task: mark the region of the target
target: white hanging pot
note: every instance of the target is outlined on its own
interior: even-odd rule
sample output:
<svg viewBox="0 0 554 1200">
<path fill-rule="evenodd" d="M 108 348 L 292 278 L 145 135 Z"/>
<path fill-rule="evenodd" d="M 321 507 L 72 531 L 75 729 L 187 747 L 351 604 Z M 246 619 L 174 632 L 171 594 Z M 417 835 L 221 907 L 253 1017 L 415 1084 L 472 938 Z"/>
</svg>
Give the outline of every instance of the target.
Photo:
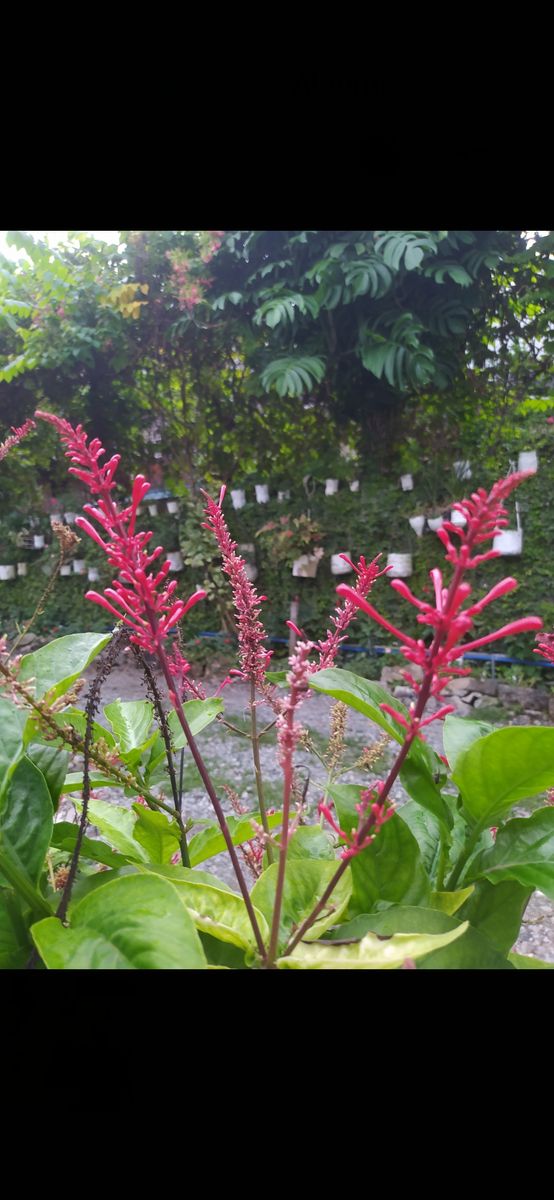
<svg viewBox="0 0 554 1200">
<path fill-rule="evenodd" d="M 170 563 L 170 571 L 174 572 L 182 570 L 184 566 L 182 555 L 180 551 L 175 551 L 171 552 L 167 552 L 167 559 Z"/>
<path fill-rule="evenodd" d="M 49 518 L 51 526 L 62 521 L 63 514 L 61 512 L 51 513 Z"/>
<path fill-rule="evenodd" d="M 141 516 L 143 514 L 144 510 L 143 506 L 139 505 L 136 510 L 136 514 L 137 516 Z"/>
<path fill-rule="evenodd" d="M 293 562 L 292 576 L 302 578 L 315 578 L 317 571 L 321 555 L 303 555 Z"/>
<path fill-rule="evenodd" d="M 172 514 L 177 514 L 179 511 L 179 503 L 175 500 L 167 500 L 167 511 Z"/>
<path fill-rule="evenodd" d="M 89 582 L 97 582 L 100 577 L 100 573 L 97 567 L 89 567 L 87 573 Z"/>
<path fill-rule="evenodd" d="M 45 535 L 39 535 L 33 535 L 33 543 L 34 549 L 44 549 L 45 545 Z"/>
<path fill-rule="evenodd" d="M 61 576 L 67 577 L 72 575 L 72 563 L 62 564 L 60 571 Z"/>
<path fill-rule="evenodd" d="M 328 496 L 336 494 L 338 491 L 339 483 L 338 479 L 327 478 L 325 482 L 325 495 Z"/>
<path fill-rule="evenodd" d="M 28 572 L 28 566 L 27 562 L 18 562 L 17 565 L 17 576 L 26 576 Z"/>
<path fill-rule="evenodd" d="M 64 517 L 66 525 L 73 525 L 75 522 L 77 514 L 73 511 L 69 511 L 64 513 Z"/>
<path fill-rule="evenodd" d="M 442 515 L 437 517 L 432 517 L 427 519 L 427 523 L 430 530 L 434 532 L 441 528 L 444 522 Z"/>
<path fill-rule="evenodd" d="M 522 551 L 522 530 L 517 529 L 513 530 L 504 530 L 493 538 L 493 549 L 504 556 L 514 556 L 521 555 Z"/>
<path fill-rule="evenodd" d="M 157 503 L 153 503 L 148 505 L 148 511 L 150 516 L 154 516 L 158 515 L 158 505 Z"/>
<path fill-rule="evenodd" d="M 422 536 L 425 523 L 425 517 L 422 515 L 419 515 L 409 518 L 409 523 L 411 527 L 419 538 Z"/>
<path fill-rule="evenodd" d="M 413 478 L 412 474 L 405 474 L 400 477 L 401 486 L 403 491 L 413 490 Z"/>
<path fill-rule="evenodd" d="M 73 573 L 77 575 L 84 575 L 86 571 L 86 564 L 85 560 L 75 558 L 73 561 Z"/>
<path fill-rule="evenodd" d="M 15 565 L 9 564 L 5 565 L 0 565 L 0 581 L 6 581 L 14 579 L 16 576 L 16 569 Z"/>
<path fill-rule="evenodd" d="M 466 480 L 471 479 L 472 473 L 469 461 L 465 460 L 458 460 L 453 463 L 454 472 L 459 480 Z"/>
<path fill-rule="evenodd" d="M 238 510 L 245 506 L 246 501 L 245 492 L 243 489 L 231 489 L 231 497 L 233 508 L 236 510 Z"/>
<path fill-rule="evenodd" d="M 249 562 L 245 562 L 244 567 L 244 572 L 246 577 L 249 582 L 253 583 L 256 579 L 258 575 L 258 570 L 255 564 Z"/>
<path fill-rule="evenodd" d="M 521 451 L 518 456 L 518 471 L 531 471 L 536 472 L 538 468 L 538 457 L 536 451 Z"/>
<path fill-rule="evenodd" d="M 342 558 L 340 554 L 331 555 L 331 573 L 334 575 L 343 575 L 352 571 L 352 567 Z M 344 551 L 344 553 L 350 557 L 350 551 Z"/>
<path fill-rule="evenodd" d="M 282 502 L 290 500 L 290 490 L 286 489 L 278 492 L 278 502 Z"/>
<path fill-rule="evenodd" d="M 412 554 L 389 553 L 387 560 L 387 565 L 392 568 L 387 573 L 390 578 L 404 578 L 409 577 L 412 573 Z"/>
<path fill-rule="evenodd" d="M 452 510 L 450 518 L 452 524 L 459 527 L 465 527 L 467 523 L 467 520 L 465 516 L 457 510 Z"/>
<path fill-rule="evenodd" d="M 359 491 L 360 484 L 360 480 L 355 480 L 350 483 L 350 488 L 351 492 L 355 493 Z"/>
<path fill-rule="evenodd" d="M 269 502 L 269 490 L 268 485 L 264 484 L 255 485 L 256 498 L 257 502 L 261 504 Z"/>
</svg>

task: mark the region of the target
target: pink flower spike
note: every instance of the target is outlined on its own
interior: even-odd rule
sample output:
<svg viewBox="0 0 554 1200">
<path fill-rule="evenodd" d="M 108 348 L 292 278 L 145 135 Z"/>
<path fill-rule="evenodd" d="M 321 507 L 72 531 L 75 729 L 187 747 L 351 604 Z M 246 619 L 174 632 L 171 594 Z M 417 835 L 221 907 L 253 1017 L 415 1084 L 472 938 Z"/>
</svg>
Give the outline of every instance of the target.
<svg viewBox="0 0 554 1200">
<path fill-rule="evenodd" d="M 537 617 L 525 617 L 512 622 L 502 627 L 494 633 L 488 634 L 483 637 L 467 643 L 454 650 L 448 651 L 446 657 L 449 662 L 469 651 L 504 637 L 526 632 L 542 629 L 543 623 L 541 619 Z"/>
<path fill-rule="evenodd" d="M 467 614 L 472 616 L 481 612 L 484 607 L 491 602 L 515 589 L 518 585 L 517 580 L 511 577 L 508 577 L 498 583 L 477 603 L 467 610 Z"/>
<path fill-rule="evenodd" d="M 365 613 L 370 616 L 402 642 L 406 645 L 415 648 L 417 644 L 414 640 L 401 632 L 383 617 L 365 600 L 353 589 L 347 585 L 341 584 L 336 589 L 337 594 L 348 599 Z"/>
</svg>

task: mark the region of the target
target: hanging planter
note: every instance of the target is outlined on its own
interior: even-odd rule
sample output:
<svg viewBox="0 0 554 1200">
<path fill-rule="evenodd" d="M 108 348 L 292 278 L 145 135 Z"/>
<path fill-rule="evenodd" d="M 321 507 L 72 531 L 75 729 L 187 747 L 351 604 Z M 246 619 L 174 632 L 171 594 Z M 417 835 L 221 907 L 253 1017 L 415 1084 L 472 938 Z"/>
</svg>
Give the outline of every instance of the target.
<svg viewBox="0 0 554 1200">
<path fill-rule="evenodd" d="M 36 550 L 41 550 L 45 548 L 45 535 L 41 534 L 34 534 L 33 537 L 33 548 Z"/>
<path fill-rule="evenodd" d="M 461 528 L 465 527 L 467 523 L 467 519 L 462 513 L 457 510 L 452 510 L 451 512 L 450 519 L 452 524 Z"/>
<path fill-rule="evenodd" d="M 72 563 L 66 563 L 61 566 L 60 573 L 61 576 L 68 577 L 72 575 Z"/>
<path fill-rule="evenodd" d="M 87 573 L 89 582 L 97 582 L 100 578 L 100 573 L 97 567 L 93 566 L 89 567 Z"/>
<path fill-rule="evenodd" d="M 85 560 L 77 558 L 73 560 L 73 573 L 77 575 L 84 575 L 86 571 L 86 564 Z"/>
<path fill-rule="evenodd" d="M 177 514 L 179 511 L 179 505 L 178 501 L 174 500 L 167 500 L 167 511 L 171 514 Z"/>
<path fill-rule="evenodd" d="M 336 494 L 338 492 L 339 484 L 339 480 L 332 478 L 327 478 L 325 482 L 325 495 L 328 496 Z"/>
<path fill-rule="evenodd" d="M 157 503 L 153 503 L 148 505 L 148 511 L 150 516 L 154 516 L 158 515 L 158 505 Z"/>
<path fill-rule="evenodd" d="M 402 490 L 406 491 L 413 490 L 414 485 L 413 482 L 413 475 L 408 473 L 400 476 L 400 479 Z"/>
<path fill-rule="evenodd" d="M 410 576 L 413 570 L 411 554 L 389 553 L 387 559 L 387 565 L 392 568 L 387 573 L 389 578 L 405 578 Z"/>
<path fill-rule="evenodd" d="M 65 525 L 73 525 L 76 519 L 77 513 L 73 511 L 68 511 L 64 513 Z"/>
<path fill-rule="evenodd" d="M 50 515 L 49 520 L 52 527 L 56 524 L 62 522 L 63 524 L 63 514 L 60 512 L 56 512 L 51 514 Z"/>
<path fill-rule="evenodd" d="M 350 488 L 351 492 L 356 493 L 359 491 L 360 486 L 360 482 L 359 480 L 355 480 L 350 483 Z"/>
<path fill-rule="evenodd" d="M 457 478 L 462 481 L 470 479 L 472 475 L 470 464 L 468 460 L 458 460 L 453 463 L 453 468 Z"/>
<path fill-rule="evenodd" d="M 521 451 L 518 456 L 518 471 L 531 471 L 536 472 L 538 468 L 538 457 L 536 451 Z"/>
<path fill-rule="evenodd" d="M 286 489 L 284 490 L 278 491 L 278 502 L 282 503 L 283 502 L 290 500 L 290 489 Z"/>
<path fill-rule="evenodd" d="M 513 530 L 504 530 L 493 538 L 493 549 L 504 556 L 519 556 L 522 552 L 522 530 L 517 529 Z"/>
<path fill-rule="evenodd" d="M 316 578 L 319 563 L 323 554 L 323 550 L 312 554 L 302 555 L 293 562 L 292 573 L 293 577 L 302 578 Z"/>
<path fill-rule="evenodd" d="M 170 563 L 170 571 L 173 572 L 181 571 L 184 567 L 183 559 L 181 552 L 177 550 L 178 551 L 167 551 L 167 559 Z"/>
<path fill-rule="evenodd" d="M 341 575 L 352 572 L 353 567 L 343 558 L 342 554 L 336 554 L 331 556 L 331 573 L 334 575 Z M 342 552 L 350 558 L 350 551 Z"/>
<path fill-rule="evenodd" d="M 244 567 L 244 573 L 248 581 L 252 583 L 255 581 L 258 575 L 258 570 L 255 564 L 249 562 L 245 562 Z"/>
<path fill-rule="evenodd" d="M 427 522 L 428 526 L 431 531 L 435 532 L 443 526 L 444 520 L 442 516 L 433 517 L 427 518 Z"/>
<path fill-rule="evenodd" d="M 142 515 L 144 511 L 144 507 L 141 505 L 139 505 L 136 510 L 136 514 L 137 516 L 141 516 Z"/>
<path fill-rule="evenodd" d="M 264 484 L 255 485 L 256 498 L 257 502 L 261 504 L 269 502 L 269 490 L 268 485 Z"/>
<path fill-rule="evenodd" d="M 233 508 L 236 510 L 238 510 L 245 506 L 246 500 L 245 491 L 242 489 L 231 489 L 231 497 Z"/>
<path fill-rule="evenodd" d="M 422 536 L 425 523 L 425 515 L 418 515 L 413 517 L 409 518 L 409 523 L 411 527 L 419 538 Z"/>
<path fill-rule="evenodd" d="M 28 566 L 27 562 L 17 562 L 17 576 L 26 576 L 28 572 Z"/>
<path fill-rule="evenodd" d="M 10 580 L 15 579 L 16 575 L 16 566 L 13 564 L 5 564 L 0 566 L 0 581 L 6 581 Z"/>
</svg>

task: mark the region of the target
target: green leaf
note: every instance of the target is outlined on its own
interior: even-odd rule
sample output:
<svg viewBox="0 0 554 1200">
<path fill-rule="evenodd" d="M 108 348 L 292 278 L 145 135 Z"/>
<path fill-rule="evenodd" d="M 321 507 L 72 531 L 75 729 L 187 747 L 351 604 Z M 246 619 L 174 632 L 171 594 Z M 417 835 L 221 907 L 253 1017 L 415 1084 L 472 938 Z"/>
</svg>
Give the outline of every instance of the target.
<svg viewBox="0 0 554 1200">
<path fill-rule="evenodd" d="M 206 967 L 206 960 L 197 932 L 175 887 L 166 880 L 150 875 L 131 875 L 113 880 L 89 894 L 73 909 L 71 929 L 67 929 L 55 918 L 44 920 L 33 926 L 31 932 L 40 955 L 49 969 L 160 969 L 198 969 Z"/>
<path fill-rule="evenodd" d="M 0 970 L 10 969 L 15 970 L 24 968 L 32 948 L 28 937 L 26 925 L 23 920 L 17 899 L 13 892 L 4 888 L 0 888 Z"/>
<path fill-rule="evenodd" d="M 133 810 L 137 817 L 134 829 L 134 838 L 146 851 L 150 861 L 156 863 L 168 863 L 180 847 L 179 829 L 176 822 L 160 811 L 155 811 L 138 804 L 133 804 Z"/>
<path fill-rule="evenodd" d="M 448 946 L 462 937 L 468 927 L 467 922 L 447 932 L 436 934 L 405 934 L 393 935 L 385 941 L 370 932 L 358 942 L 345 946 L 339 946 L 332 942 L 320 942 L 315 945 L 299 944 L 290 956 L 277 960 L 277 966 L 283 968 L 324 969 L 393 969 L 401 967 L 406 960 L 418 960 L 432 951 Z"/>
<path fill-rule="evenodd" d="M 147 700 L 127 701 L 117 700 L 104 707 L 104 714 L 109 722 L 121 750 L 121 756 L 128 765 L 133 766 L 140 760 L 143 752 L 155 739 L 157 731 L 149 737 L 153 719 L 153 704 Z"/>
<path fill-rule="evenodd" d="M 287 865 L 280 919 L 278 946 L 284 948 L 291 935 L 311 913 L 325 891 L 337 869 L 338 863 L 312 859 L 292 859 Z M 310 941 L 318 937 L 341 917 L 348 903 L 352 887 L 350 872 L 346 871 L 339 881 L 322 915 L 306 934 L 306 940 Z M 252 890 L 252 900 L 265 916 L 270 926 L 274 907 L 278 869 L 278 863 L 273 863 L 257 880 Z"/>
<path fill-rule="evenodd" d="M 493 885 L 505 880 L 515 880 L 525 888 L 539 889 L 554 900 L 554 808 L 545 806 L 528 818 L 517 818 L 510 820 L 498 830 L 494 846 L 480 854 L 471 864 L 468 874 L 471 878 L 486 877 Z"/>
<path fill-rule="evenodd" d="M 53 815 L 51 799 L 45 780 L 40 771 L 28 758 L 24 757 L 17 765 L 12 775 L 8 786 L 0 802 L 0 838 L 4 852 L 13 858 L 16 866 L 24 869 L 29 879 L 36 885 L 40 876 L 52 833 Z"/>
<path fill-rule="evenodd" d="M 337 865 L 333 842 L 326 830 L 317 825 L 313 826 L 300 826 L 294 833 L 290 839 L 287 852 L 288 860 L 297 859 L 310 859 L 332 861 Z"/>
<path fill-rule="evenodd" d="M 233 892 L 213 877 L 209 875 L 210 883 L 204 882 L 208 874 L 185 869 L 167 868 L 166 878 L 170 879 L 199 929 L 221 940 L 245 949 L 256 950 L 256 944 L 245 903 L 242 897 Z M 258 921 L 262 938 L 267 939 L 269 931 L 263 914 L 255 907 L 254 911 Z M 145 872 L 146 867 L 140 867 L 141 872 Z"/>
<path fill-rule="evenodd" d="M 69 708 L 60 713 L 52 713 L 52 716 L 61 727 L 66 724 L 70 725 L 78 733 L 81 738 L 85 738 L 87 720 L 85 711 L 75 708 Z M 94 721 L 92 727 L 93 740 L 97 742 L 100 738 L 105 742 L 110 749 L 115 747 L 115 740 L 110 731 L 105 727 Z"/>
<path fill-rule="evenodd" d="M 512 881 L 500 882 L 496 886 L 482 878 L 473 887 L 471 896 L 459 911 L 459 917 L 470 921 L 471 925 L 485 935 L 503 954 L 507 954 L 518 938 L 524 913 L 533 889 Z"/>
<path fill-rule="evenodd" d="M 96 633 L 79 633 L 57 639 L 22 658 L 19 677 L 22 682 L 34 681 L 34 694 L 36 698 L 41 698 L 48 694 L 49 701 L 63 695 L 99 653 L 109 644 L 112 634 L 104 635 Z"/>
<path fill-rule="evenodd" d="M 281 670 L 277 671 L 268 671 L 264 674 L 267 681 L 275 685 L 282 687 L 287 687 L 287 680 L 288 670 Z"/>
<path fill-rule="evenodd" d="M 531 798 L 554 784 L 554 729 L 546 727 L 530 727 L 520 726 L 498 730 L 476 741 L 464 752 L 459 755 L 452 778 L 462 793 L 464 808 L 476 822 L 492 824 L 520 800 Z"/>
<path fill-rule="evenodd" d="M 0 726 L 1 730 L 0 743 L 0 798 L 8 782 L 11 772 L 23 752 L 23 733 L 26 722 L 26 716 L 24 712 L 6 699 L 0 697 Z"/>
<path fill-rule="evenodd" d="M 148 854 L 146 850 L 135 838 L 134 833 L 137 822 L 137 816 L 133 811 L 103 800 L 91 799 L 88 806 L 88 819 L 90 823 L 97 827 L 106 839 L 110 847 L 118 850 L 133 862 L 148 862 Z M 80 812 L 82 805 L 79 801 L 75 801 L 76 807 Z"/>
<path fill-rule="evenodd" d="M 69 772 L 64 781 L 62 790 L 63 794 L 69 794 L 75 792 L 82 793 L 84 777 L 83 772 Z M 91 772 L 89 777 L 91 788 L 121 786 L 115 785 L 113 779 L 101 773 Z M 137 793 L 141 794 L 137 785 Z"/>
<path fill-rule="evenodd" d="M 516 953 L 511 953 L 507 956 L 509 961 L 515 967 L 519 969 L 554 969 L 554 962 L 547 961 L 538 959 L 531 956 L 523 955 Z"/>
<path fill-rule="evenodd" d="M 81 849 L 81 857 L 117 869 L 128 861 L 126 857 L 113 851 L 101 839 L 91 838 L 85 835 L 82 840 Z M 78 835 L 78 826 L 70 822 L 61 821 L 54 824 L 50 844 L 53 848 L 66 851 L 69 857 L 74 851 Z"/>
<path fill-rule="evenodd" d="M 430 879 L 434 880 L 440 852 L 440 829 L 438 821 L 427 810 L 423 809 L 414 801 L 409 801 L 398 809 L 398 816 L 408 827 L 417 841 L 424 867 Z"/>
<path fill-rule="evenodd" d="M 395 904 L 412 904 L 425 903 L 430 896 L 431 885 L 423 864 L 417 840 L 399 814 L 395 814 L 382 826 L 371 845 L 351 860 L 352 896 L 349 906 L 349 916 L 369 912 L 380 903 Z M 358 815 L 355 806 L 363 789 L 352 785 L 335 785 L 329 787 L 329 792 L 335 802 L 339 826 L 347 832 L 358 825 Z"/>
<path fill-rule="evenodd" d="M 185 702 L 183 708 L 193 736 L 197 736 L 201 731 L 214 721 L 219 714 L 223 712 L 224 706 L 224 701 L 218 697 L 205 700 L 194 700 Z M 177 750 L 187 745 L 186 738 L 179 721 L 178 716 L 174 709 L 168 713 L 168 720 L 174 749 Z"/>
<path fill-rule="evenodd" d="M 188 846 L 191 868 L 204 861 L 214 857 L 228 849 L 218 824 L 213 823 L 191 838 Z M 234 845 L 239 845 L 257 836 L 256 831 L 253 827 L 252 820 L 256 821 L 258 825 L 262 823 L 259 811 L 239 817 L 230 816 L 226 818 Z M 268 822 L 270 829 L 280 825 L 283 816 L 279 811 L 268 815 Z"/>
<path fill-rule="evenodd" d="M 439 934 L 457 929 L 465 931 L 454 944 L 427 953 L 418 964 L 419 969 L 512 969 L 507 960 L 492 944 L 489 940 L 466 922 L 462 926 L 458 918 L 430 908 L 398 906 L 370 915 L 366 919 L 366 927 L 383 936 L 389 936 L 401 933 Z M 359 917 L 360 926 L 363 920 Z"/>
<path fill-rule="evenodd" d="M 458 758 L 463 753 L 476 741 L 494 731 L 496 727 L 485 722 L 470 720 L 453 716 L 449 714 L 443 724 L 443 732 L 444 752 L 451 770 L 455 769 Z"/>
<path fill-rule="evenodd" d="M 455 914 L 470 897 L 474 891 L 474 885 L 468 887 L 450 892 L 445 891 L 433 892 L 430 898 L 430 907 L 451 916 Z"/>
<path fill-rule="evenodd" d="M 55 812 L 62 792 L 66 776 L 66 771 L 70 756 L 69 752 L 55 747 L 36 743 L 28 746 L 26 752 L 27 756 L 41 772 L 48 788 L 53 808 Z"/>
</svg>

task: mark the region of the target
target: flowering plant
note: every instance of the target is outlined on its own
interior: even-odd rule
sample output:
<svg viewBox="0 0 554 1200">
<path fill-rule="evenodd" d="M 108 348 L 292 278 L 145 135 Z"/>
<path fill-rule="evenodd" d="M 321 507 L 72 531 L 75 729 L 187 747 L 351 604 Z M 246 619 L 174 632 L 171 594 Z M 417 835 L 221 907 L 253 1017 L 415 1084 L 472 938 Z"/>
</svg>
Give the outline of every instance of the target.
<svg viewBox="0 0 554 1200">
<path fill-rule="evenodd" d="M 58 417 L 37 413 L 57 427 L 77 475 L 94 497 L 78 527 L 101 548 L 116 578 L 102 593 L 87 593 L 118 619 L 113 635 L 64 637 L 17 661 L 0 646 L 2 744 L 0 760 L 1 965 L 75 969 L 323 968 L 340 969 L 436 968 L 513 969 L 530 964 L 512 951 L 525 907 L 536 886 L 554 898 L 554 813 L 548 789 L 554 787 L 554 730 L 541 727 L 502 729 L 456 718 L 448 693 L 465 651 L 511 634 L 541 630 L 538 617 L 519 617 L 484 637 L 471 636 L 483 607 L 512 592 L 517 583 L 509 576 L 476 600 L 466 576 L 494 552 L 486 547 L 506 522 L 503 502 L 526 476 L 514 474 L 458 504 L 466 525 L 445 524 L 438 533 L 451 574 L 448 584 L 437 567 L 431 573 L 435 602 L 417 599 L 400 579 L 391 584 L 417 612 L 420 638 L 393 626 L 368 599 L 383 573 L 377 560 L 353 563 L 356 584 L 337 588 L 338 600 L 325 637 L 314 643 L 299 630 L 283 688 L 275 686 L 262 616 L 264 600 L 249 581 L 223 515 L 224 497 L 205 496 L 205 525 L 218 547 L 233 599 L 239 663 L 217 691 L 239 679 L 249 695 L 250 728 L 246 731 L 229 722 L 221 696 L 205 697 L 175 636 L 188 610 L 203 594 L 179 600 L 160 546 L 151 550 L 151 535 L 135 529 L 136 509 L 149 487 L 140 475 L 135 481 L 130 505 L 120 509 L 114 497 L 117 456 L 101 467 L 102 446 Z M 413 698 L 407 707 L 378 684 L 333 666 L 348 628 L 361 610 L 399 641 Z M 250 741 L 258 806 L 246 813 L 231 781 L 216 787 L 197 737 L 213 722 Z M 148 700 L 106 704 L 102 725 L 95 721 L 103 683 L 123 647 L 129 645 L 146 680 Z M 356 709 L 379 729 L 379 740 L 353 764 L 346 764 L 345 725 L 349 709 Z M 317 691 L 333 698 L 330 743 L 322 754 L 300 722 Z M 277 811 L 267 803 L 261 743 L 274 728 L 283 780 L 282 801 Z M 216 822 L 198 825 L 188 810 L 183 766 L 190 761 L 215 811 Z M 299 776 L 298 754 L 312 753 L 325 771 L 311 809 Z M 238 892 L 203 865 L 227 850 Z M 61 794 L 77 794 L 78 825 L 53 819 Z M 103 650 L 83 710 L 78 705 L 81 672 Z M 530 817 L 512 816 L 513 806 L 547 791 L 547 798 Z M 95 793 L 105 785 L 121 789 L 121 803 L 103 800 Z M 69 750 L 82 755 L 82 772 L 67 772 Z M 442 727 L 445 753 L 438 753 L 428 739 Z M 362 783 L 341 781 L 351 766 L 365 773 Z M 271 708 L 274 719 L 260 729 L 260 703 Z M 540 652 L 552 654 L 552 635 L 540 634 Z M 88 819 L 100 830 L 100 839 L 86 836 Z M 166 688 L 163 694 L 153 668 L 156 663 Z M 400 784 L 410 798 L 401 804 Z"/>
<path fill-rule="evenodd" d="M 255 536 L 261 538 L 270 551 L 276 563 L 289 564 L 302 555 L 315 553 L 323 536 L 323 531 L 318 523 L 305 514 L 301 514 L 299 517 L 281 516 L 278 521 L 269 521 L 257 531 Z"/>
</svg>

